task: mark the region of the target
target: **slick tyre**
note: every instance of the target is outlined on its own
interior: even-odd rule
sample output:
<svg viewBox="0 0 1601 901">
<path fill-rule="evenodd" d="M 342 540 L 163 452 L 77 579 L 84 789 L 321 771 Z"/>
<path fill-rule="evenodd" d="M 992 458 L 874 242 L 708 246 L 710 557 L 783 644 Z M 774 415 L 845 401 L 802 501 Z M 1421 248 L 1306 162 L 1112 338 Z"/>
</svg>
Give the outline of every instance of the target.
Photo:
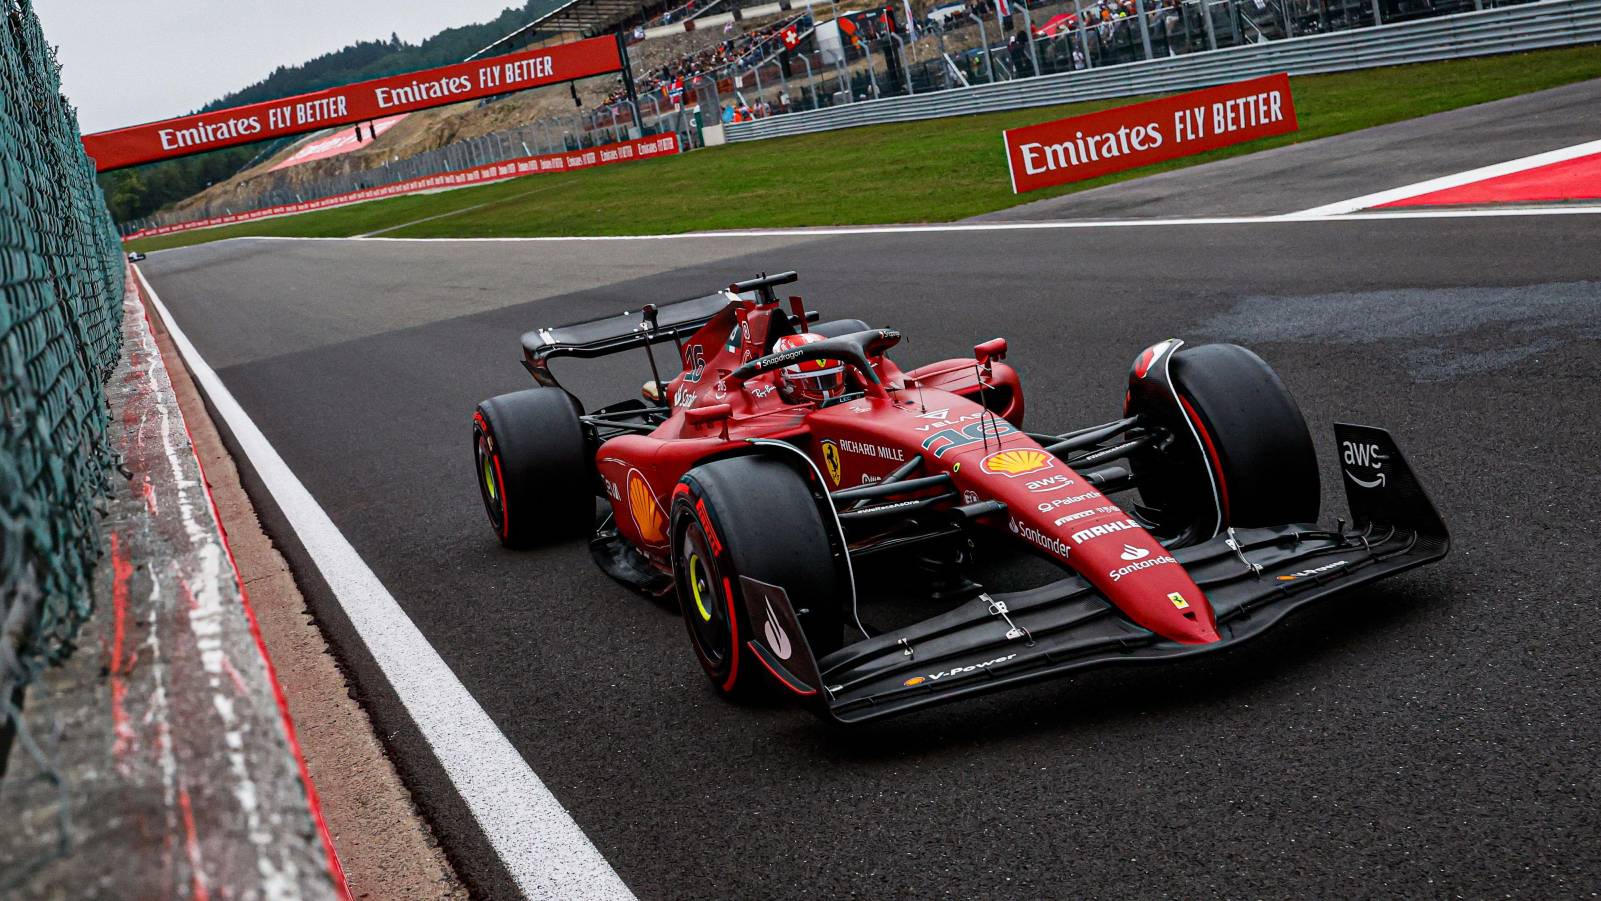
<svg viewBox="0 0 1601 901">
<path fill-rule="evenodd" d="M 1134 459 L 1145 503 L 1162 511 L 1188 511 L 1192 523 L 1204 536 L 1227 527 L 1248 527 L 1315 522 L 1321 501 L 1319 472 L 1313 444 L 1299 407 L 1274 371 L 1254 352 L 1230 343 L 1179 348 L 1168 367 L 1184 420 L 1179 428 L 1195 433 L 1181 435 L 1169 460 Z M 1197 472 L 1196 459 L 1204 460 L 1205 469 Z"/>
<path fill-rule="evenodd" d="M 745 643 L 754 635 L 742 592 L 741 576 L 782 588 L 797 611 L 813 654 L 819 658 L 841 646 L 840 575 L 825 523 L 805 477 L 785 461 L 756 455 L 712 461 L 688 471 L 675 489 L 671 509 L 671 542 L 675 583 L 680 607 L 695 656 L 716 690 L 731 698 L 748 699 L 768 693 L 773 682 Z"/>
<path fill-rule="evenodd" d="M 570 396 L 554 388 L 537 388 L 497 396 L 479 404 L 474 416 L 473 442 L 476 478 L 486 512 L 500 542 L 508 548 L 523 548 L 587 534 L 594 527 L 594 500 L 592 468 L 583 431 Z"/>
</svg>

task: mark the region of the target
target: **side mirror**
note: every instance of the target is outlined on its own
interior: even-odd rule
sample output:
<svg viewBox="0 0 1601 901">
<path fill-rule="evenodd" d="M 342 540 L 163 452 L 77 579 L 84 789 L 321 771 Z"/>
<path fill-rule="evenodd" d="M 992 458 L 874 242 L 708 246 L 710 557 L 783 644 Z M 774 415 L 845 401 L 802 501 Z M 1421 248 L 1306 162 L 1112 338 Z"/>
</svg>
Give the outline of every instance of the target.
<svg viewBox="0 0 1601 901">
<path fill-rule="evenodd" d="M 990 363 L 1004 359 L 1007 353 L 1008 345 L 1005 338 L 996 338 L 974 346 L 974 356 L 980 365 L 988 368 Z"/>
</svg>

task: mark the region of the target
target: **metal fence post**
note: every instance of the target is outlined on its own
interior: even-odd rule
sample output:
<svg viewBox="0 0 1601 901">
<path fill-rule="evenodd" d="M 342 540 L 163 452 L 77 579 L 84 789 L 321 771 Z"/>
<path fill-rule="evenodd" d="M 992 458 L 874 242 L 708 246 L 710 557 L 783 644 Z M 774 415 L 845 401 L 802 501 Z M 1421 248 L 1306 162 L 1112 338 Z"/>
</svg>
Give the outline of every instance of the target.
<svg viewBox="0 0 1601 901">
<path fill-rule="evenodd" d="M 1145 0 L 1135 0 L 1136 10 L 1141 41 L 1146 61 L 1154 58 L 1150 37 L 1145 4 Z"/>
<path fill-rule="evenodd" d="M 892 33 L 888 36 L 895 42 L 901 62 L 906 83 L 906 94 L 911 95 L 916 94 L 912 84 L 911 72 L 907 58 L 907 49 L 905 43 L 897 34 Z"/>
<path fill-rule="evenodd" d="M 1031 65 L 1035 76 L 1042 75 L 1039 62 L 1031 16 L 1028 6 L 1027 0 L 1017 0 L 1022 10 L 1024 26 Z"/>
<path fill-rule="evenodd" d="M 797 56 L 806 68 L 807 74 L 807 81 L 810 91 L 812 102 L 812 108 L 815 110 L 819 108 L 817 97 L 817 83 L 814 77 L 811 64 L 804 54 Z"/>
<path fill-rule="evenodd" d="M 1212 17 L 1212 13 L 1210 4 L 1211 0 L 1200 0 L 1208 46 L 1208 50 L 1217 50 L 1217 45 L 1215 29 Z"/>
<path fill-rule="evenodd" d="M 1094 68 L 1088 40 L 1089 25 L 1086 20 L 1081 0 L 1075 0 L 1075 12 L 1077 19 L 1079 44 L 1084 58 L 1086 70 Z"/>
<path fill-rule="evenodd" d="M 978 25 L 989 84 L 995 82 L 994 69 L 987 34 L 982 17 L 970 14 L 970 16 Z"/>
</svg>

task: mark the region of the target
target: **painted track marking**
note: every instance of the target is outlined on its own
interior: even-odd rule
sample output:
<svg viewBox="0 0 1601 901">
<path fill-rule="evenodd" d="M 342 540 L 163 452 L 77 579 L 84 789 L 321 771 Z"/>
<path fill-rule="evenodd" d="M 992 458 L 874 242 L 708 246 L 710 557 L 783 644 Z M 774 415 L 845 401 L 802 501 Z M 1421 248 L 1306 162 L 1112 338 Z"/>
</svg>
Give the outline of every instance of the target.
<svg viewBox="0 0 1601 901">
<path fill-rule="evenodd" d="M 1289 214 L 1286 218 L 1309 218 L 1313 219 L 1339 216 L 1430 193 L 1589 155 L 1601 153 L 1601 139 L 1419 182 Z"/>
<path fill-rule="evenodd" d="M 139 280 L 194 377 L 260 477 L 516 884 L 530 898 L 575 899 L 629 899 L 633 897 L 618 875 L 459 680 L 281 457 L 182 331 L 143 273 L 135 267 Z"/>
<path fill-rule="evenodd" d="M 576 236 L 484 237 L 365 237 L 237 236 L 193 245 L 149 251 L 149 253 L 172 253 L 218 246 L 237 241 L 361 241 L 399 243 L 434 243 L 604 242 L 693 240 L 762 237 L 805 237 L 820 238 L 885 234 L 920 234 L 925 233 L 1217 226 L 1269 224 L 1305 224 L 1418 219 L 1486 218 L 1601 214 L 1601 204 L 1582 204 L 1559 207 L 1512 207 L 1496 209 L 1426 209 L 1310 215 L 1303 213 L 1258 216 L 1107 220 L 1073 220 L 826 227 L 806 227 L 704 231 L 663 234 Z"/>
</svg>

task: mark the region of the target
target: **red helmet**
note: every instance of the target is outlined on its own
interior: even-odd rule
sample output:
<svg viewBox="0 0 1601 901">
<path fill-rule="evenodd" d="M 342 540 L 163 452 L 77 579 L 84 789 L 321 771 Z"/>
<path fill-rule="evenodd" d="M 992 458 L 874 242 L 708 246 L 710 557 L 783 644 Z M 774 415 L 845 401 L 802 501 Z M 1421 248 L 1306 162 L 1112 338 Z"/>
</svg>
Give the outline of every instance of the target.
<svg viewBox="0 0 1601 901">
<path fill-rule="evenodd" d="M 781 390 L 786 400 L 795 403 L 810 401 L 820 402 L 841 396 L 845 389 L 844 365 L 841 361 L 832 359 L 816 359 L 800 361 L 784 367 L 779 373 Z M 774 344 L 774 353 L 793 350 L 825 339 L 813 332 L 780 337 Z"/>
</svg>

